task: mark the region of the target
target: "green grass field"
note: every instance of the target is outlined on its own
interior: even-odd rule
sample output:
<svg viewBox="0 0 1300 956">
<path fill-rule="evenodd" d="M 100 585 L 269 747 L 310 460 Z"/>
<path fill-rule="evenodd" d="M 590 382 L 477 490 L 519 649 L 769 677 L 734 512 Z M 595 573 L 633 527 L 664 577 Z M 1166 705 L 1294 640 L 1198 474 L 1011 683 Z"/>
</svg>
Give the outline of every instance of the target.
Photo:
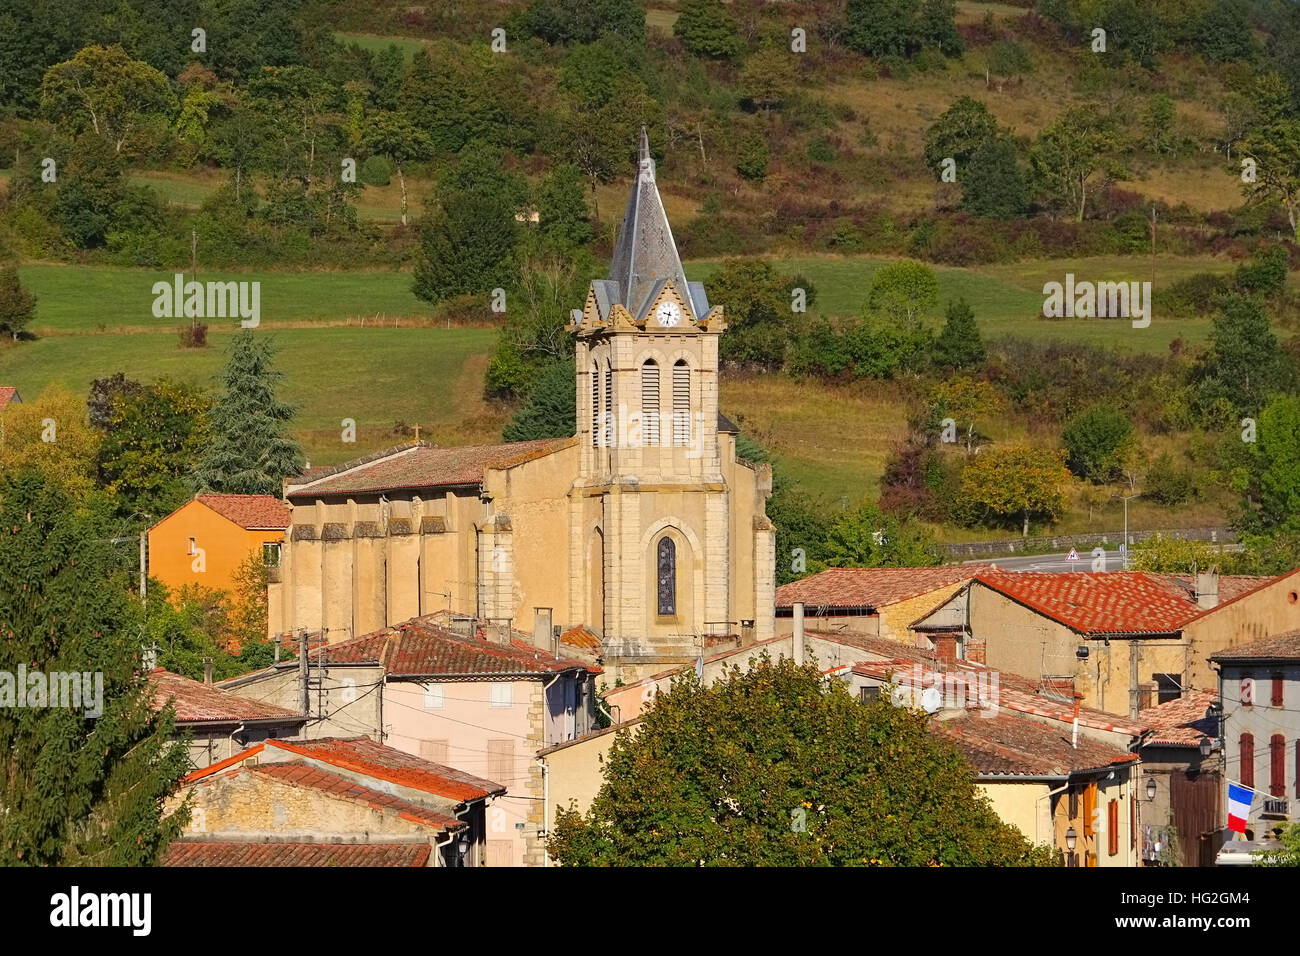
<svg viewBox="0 0 1300 956">
<path fill-rule="evenodd" d="M 199 281 L 260 281 L 261 325 L 322 324 L 392 323 L 394 319 L 424 321 L 431 317 L 434 308 L 411 293 L 411 273 L 388 271 L 346 272 L 289 272 L 253 271 L 238 273 L 200 271 Z M 164 270 L 36 264 L 20 267 L 21 280 L 37 297 L 37 314 L 31 330 L 39 336 L 102 332 L 175 330 L 184 320 L 153 316 L 153 284 L 159 281 L 171 282 L 175 273 Z M 238 320 L 209 319 L 208 324 L 215 331 L 223 324 L 237 328 Z M 485 299 L 484 319 L 491 319 Z"/>
<path fill-rule="evenodd" d="M 379 52 L 386 49 L 391 45 L 396 45 L 408 59 L 426 45 L 423 40 L 393 35 L 381 36 L 351 33 L 336 33 L 335 37 L 343 44 L 354 43 L 363 49 L 373 53 Z"/>
</svg>

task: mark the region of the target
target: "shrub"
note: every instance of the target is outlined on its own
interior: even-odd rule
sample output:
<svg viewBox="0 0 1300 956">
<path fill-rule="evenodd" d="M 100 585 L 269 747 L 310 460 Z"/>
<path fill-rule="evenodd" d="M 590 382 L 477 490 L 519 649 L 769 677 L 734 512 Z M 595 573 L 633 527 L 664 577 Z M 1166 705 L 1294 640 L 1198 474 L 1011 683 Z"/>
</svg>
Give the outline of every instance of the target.
<svg viewBox="0 0 1300 956">
<path fill-rule="evenodd" d="M 1144 492 L 1144 496 L 1164 505 L 1171 506 L 1180 505 L 1191 497 L 1194 489 L 1193 479 L 1190 470 L 1176 467 L 1171 456 L 1168 452 L 1160 455 L 1152 465 L 1146 477 Z"/>
<path fill-rule="evenodd" d="M 1074 474 L 1097 483 L 1108 481 L 1120 474 L 1133 442 L 1132 425 L 1124 414 L 1110 405 L 1098 405 L 1074 417 L 1062 431 L 1062 439 L 1067 451 L 1067 465 Z"/>
<path fill-rule="evenodd" d="M 374 155 L 366 159 L 362 165 L 360 179 L 366 185 L 378 187 L 384 187 L 389 185 L 394 171 L 392 164 L 385 156 Z"/>
</svg>

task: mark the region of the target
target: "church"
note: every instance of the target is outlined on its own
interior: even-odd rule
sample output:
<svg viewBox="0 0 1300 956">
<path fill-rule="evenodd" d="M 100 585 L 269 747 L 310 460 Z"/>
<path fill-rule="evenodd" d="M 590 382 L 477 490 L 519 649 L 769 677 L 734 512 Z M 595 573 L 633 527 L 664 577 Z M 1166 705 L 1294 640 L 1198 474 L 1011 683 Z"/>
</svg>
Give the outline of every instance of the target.
<svg viewBox="0 0 1300 956">
<path fill-rule="evenodd" d="M 292 519 L 270 590 L 269 633 L 323 632 L 330 644 L 437 611 L 472 618 L 509 630 L 581 637 L 603 662 L 608 680 L 632 680 L 697 657 L 707 645 L 763 640 L 774 636 L 774 529 L 764 510 L 771 488 L 771 468 L 736 458 L 736 427 L 719 412 L 719 339 L 726 329 L 722 305 L 710 305 L 704 285 L 687 281 L 659 192 L 645 130 L 641 133 L 638 167 L 607 279 L 593 281 L 567 329 L 575 336 L 576 436 L 562 439 L 452 448 L 417 441 L 338 466 L 310 470 L 285 486 Z"/>
</svg>

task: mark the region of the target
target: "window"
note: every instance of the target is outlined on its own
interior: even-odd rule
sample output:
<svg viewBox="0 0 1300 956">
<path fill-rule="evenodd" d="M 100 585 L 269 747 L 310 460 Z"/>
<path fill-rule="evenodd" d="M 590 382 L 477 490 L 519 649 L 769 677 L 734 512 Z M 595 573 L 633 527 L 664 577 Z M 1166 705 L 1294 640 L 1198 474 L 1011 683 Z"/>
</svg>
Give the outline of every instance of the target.
<svg viewBox="0 0 1300 956">
<path fill-rule="evenodd" d="M 1156 703 L 1160 704 L 1179 699 L 1182 695 L 1182 689 L 1181 674 L 1175 673 L 1157 673 L 1152 675 L 1153 679 L 1157 685 L 1158 699 Z"/>
<path fill-rule="evenodd" d="M 1116 798 L 1108 802 L 1107 826 L 1108 848 L 1109 855 L 1116 855 L 1119 851 L 1119 802 Z"/>
<path fill-rule="evenodd" d="M 1084 791 L 1083 812 L 1083 832 L 1085 837 L 1095 836 L 1095 831 L 1097 800 L 1097 784 L 1088 784 Z"/>
<path fill-rule="evenodd" d="M 1069 793 L 1068 818 L 1071 820 L 1077 819 L 1079 814 L 1079 791 L 1076 789 L 1071 789 Z"/>
<path fill-rule="evenodd" d="M 444 705 L 444 687 L 440 684 L 431 683 L 423 685 L 423 706 L 425 710 L 436 709 L 442 709 Z"/>
<path fill-rule="evenodd" d="M 689 446 L 691 442 L 690 368 L 684 360 L 678 360 L 673 367 L 672 392 L 673 424 L 673 444 L 679 446 Z"/>
<path fill-rule="evenodd" d="M 665 536 L 659 540 L 656 550 L 657 582 L 657 613 L 662 616 L 674 615 L 676 611 L 676 567 L 675 544 L 670 537 Z"/>
<path fill-rule="evenodd" d="M 613 389 L 612 370 L 607 366 L 604 373 L 605 395 L 603 441 L 606 447 L 613 447 L 616 439 L 615 428 L 615 421 L 613 405 Z"/>
<path fill-rule="evenodd" d="M 863 704 L 876 699 L 880 696 L 881 688 L 878 686 L 864 686 L 860 688 L 860 699 Z"/>
<path fill-rule="evenodd" d="M 1284 681 L 1283 676 L 1279 674 L 1275 674 L 1272 678 L 1272 687 L 1271 704 L 1276 707 L 1280 707 L 1284 706 Z"/>
<path fill-rule="evenodd" d="M 1275 797 L 1285 796 L 1285 737 L 1280 734 L 1274 734 L 1270 740 L 1270 794 Z"/>
<path fill-rule="evenodd" d="M 509 682 L 493 682 L 491 686 L 490 705 L 495 708 L 505 708 L 513 706 L 513 685 Z"/>
<path fill-rule="evenodd" d="M 446 766 L 448 762 L 448 740 L 420 740 L 419 756 L 434 763 Z"/>
<path fill-rule="evenodd" d="M 642 365 L 641 400 L 642 426 L 642 439 L 645 446 L 654 447 L 660 445 L 659 428 L 660 406 L 660 368 L 653 359 L 649 359 Z"/>
<path fill-rule="evenodd" d="M 488 739 L 487 744 L 487 775 L 490 780 L 510 786 L 513 782 L 510 778 L 514 775 L 515 746 L 514 739 Z"/>
<path fill-rule="evenodd" d="M 193 537 L 189 537 L 189 544 L 188 555 L 192 556 L 196 554 L 196 539 Z"/>
<path fill-rule="evenodd" d="M 1253 735 L 1246 733 L 1242 733 L 1239 740 L 1239 747 L 1240 767 L 1239 772 L 1240 782 L 1243 786 L 1254 789 L 1254 746 Z"/>
<path fill-rule="evenodd" d="M 600 443 L 600 431 L 602 424 L 600 413 L 600 369 L 594 362 L 591 372 L 591 439 L 593 447 L 598 447 Z"/>
</svg>

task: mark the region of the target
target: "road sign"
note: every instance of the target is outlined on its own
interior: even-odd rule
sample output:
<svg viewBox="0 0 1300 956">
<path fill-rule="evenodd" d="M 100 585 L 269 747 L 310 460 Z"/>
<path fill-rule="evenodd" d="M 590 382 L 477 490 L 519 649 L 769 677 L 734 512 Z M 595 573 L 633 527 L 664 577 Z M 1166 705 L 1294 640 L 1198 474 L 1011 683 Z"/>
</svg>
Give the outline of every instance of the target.
<svg viewBox="0 0 1300 956">
<path fill-rule="evenodd" d="M 1074 562 L 1079 560 L 1079 556 L 1076 549 L 1072 548 L 1067 556 L 1067 560 Z"/>
</svg>

